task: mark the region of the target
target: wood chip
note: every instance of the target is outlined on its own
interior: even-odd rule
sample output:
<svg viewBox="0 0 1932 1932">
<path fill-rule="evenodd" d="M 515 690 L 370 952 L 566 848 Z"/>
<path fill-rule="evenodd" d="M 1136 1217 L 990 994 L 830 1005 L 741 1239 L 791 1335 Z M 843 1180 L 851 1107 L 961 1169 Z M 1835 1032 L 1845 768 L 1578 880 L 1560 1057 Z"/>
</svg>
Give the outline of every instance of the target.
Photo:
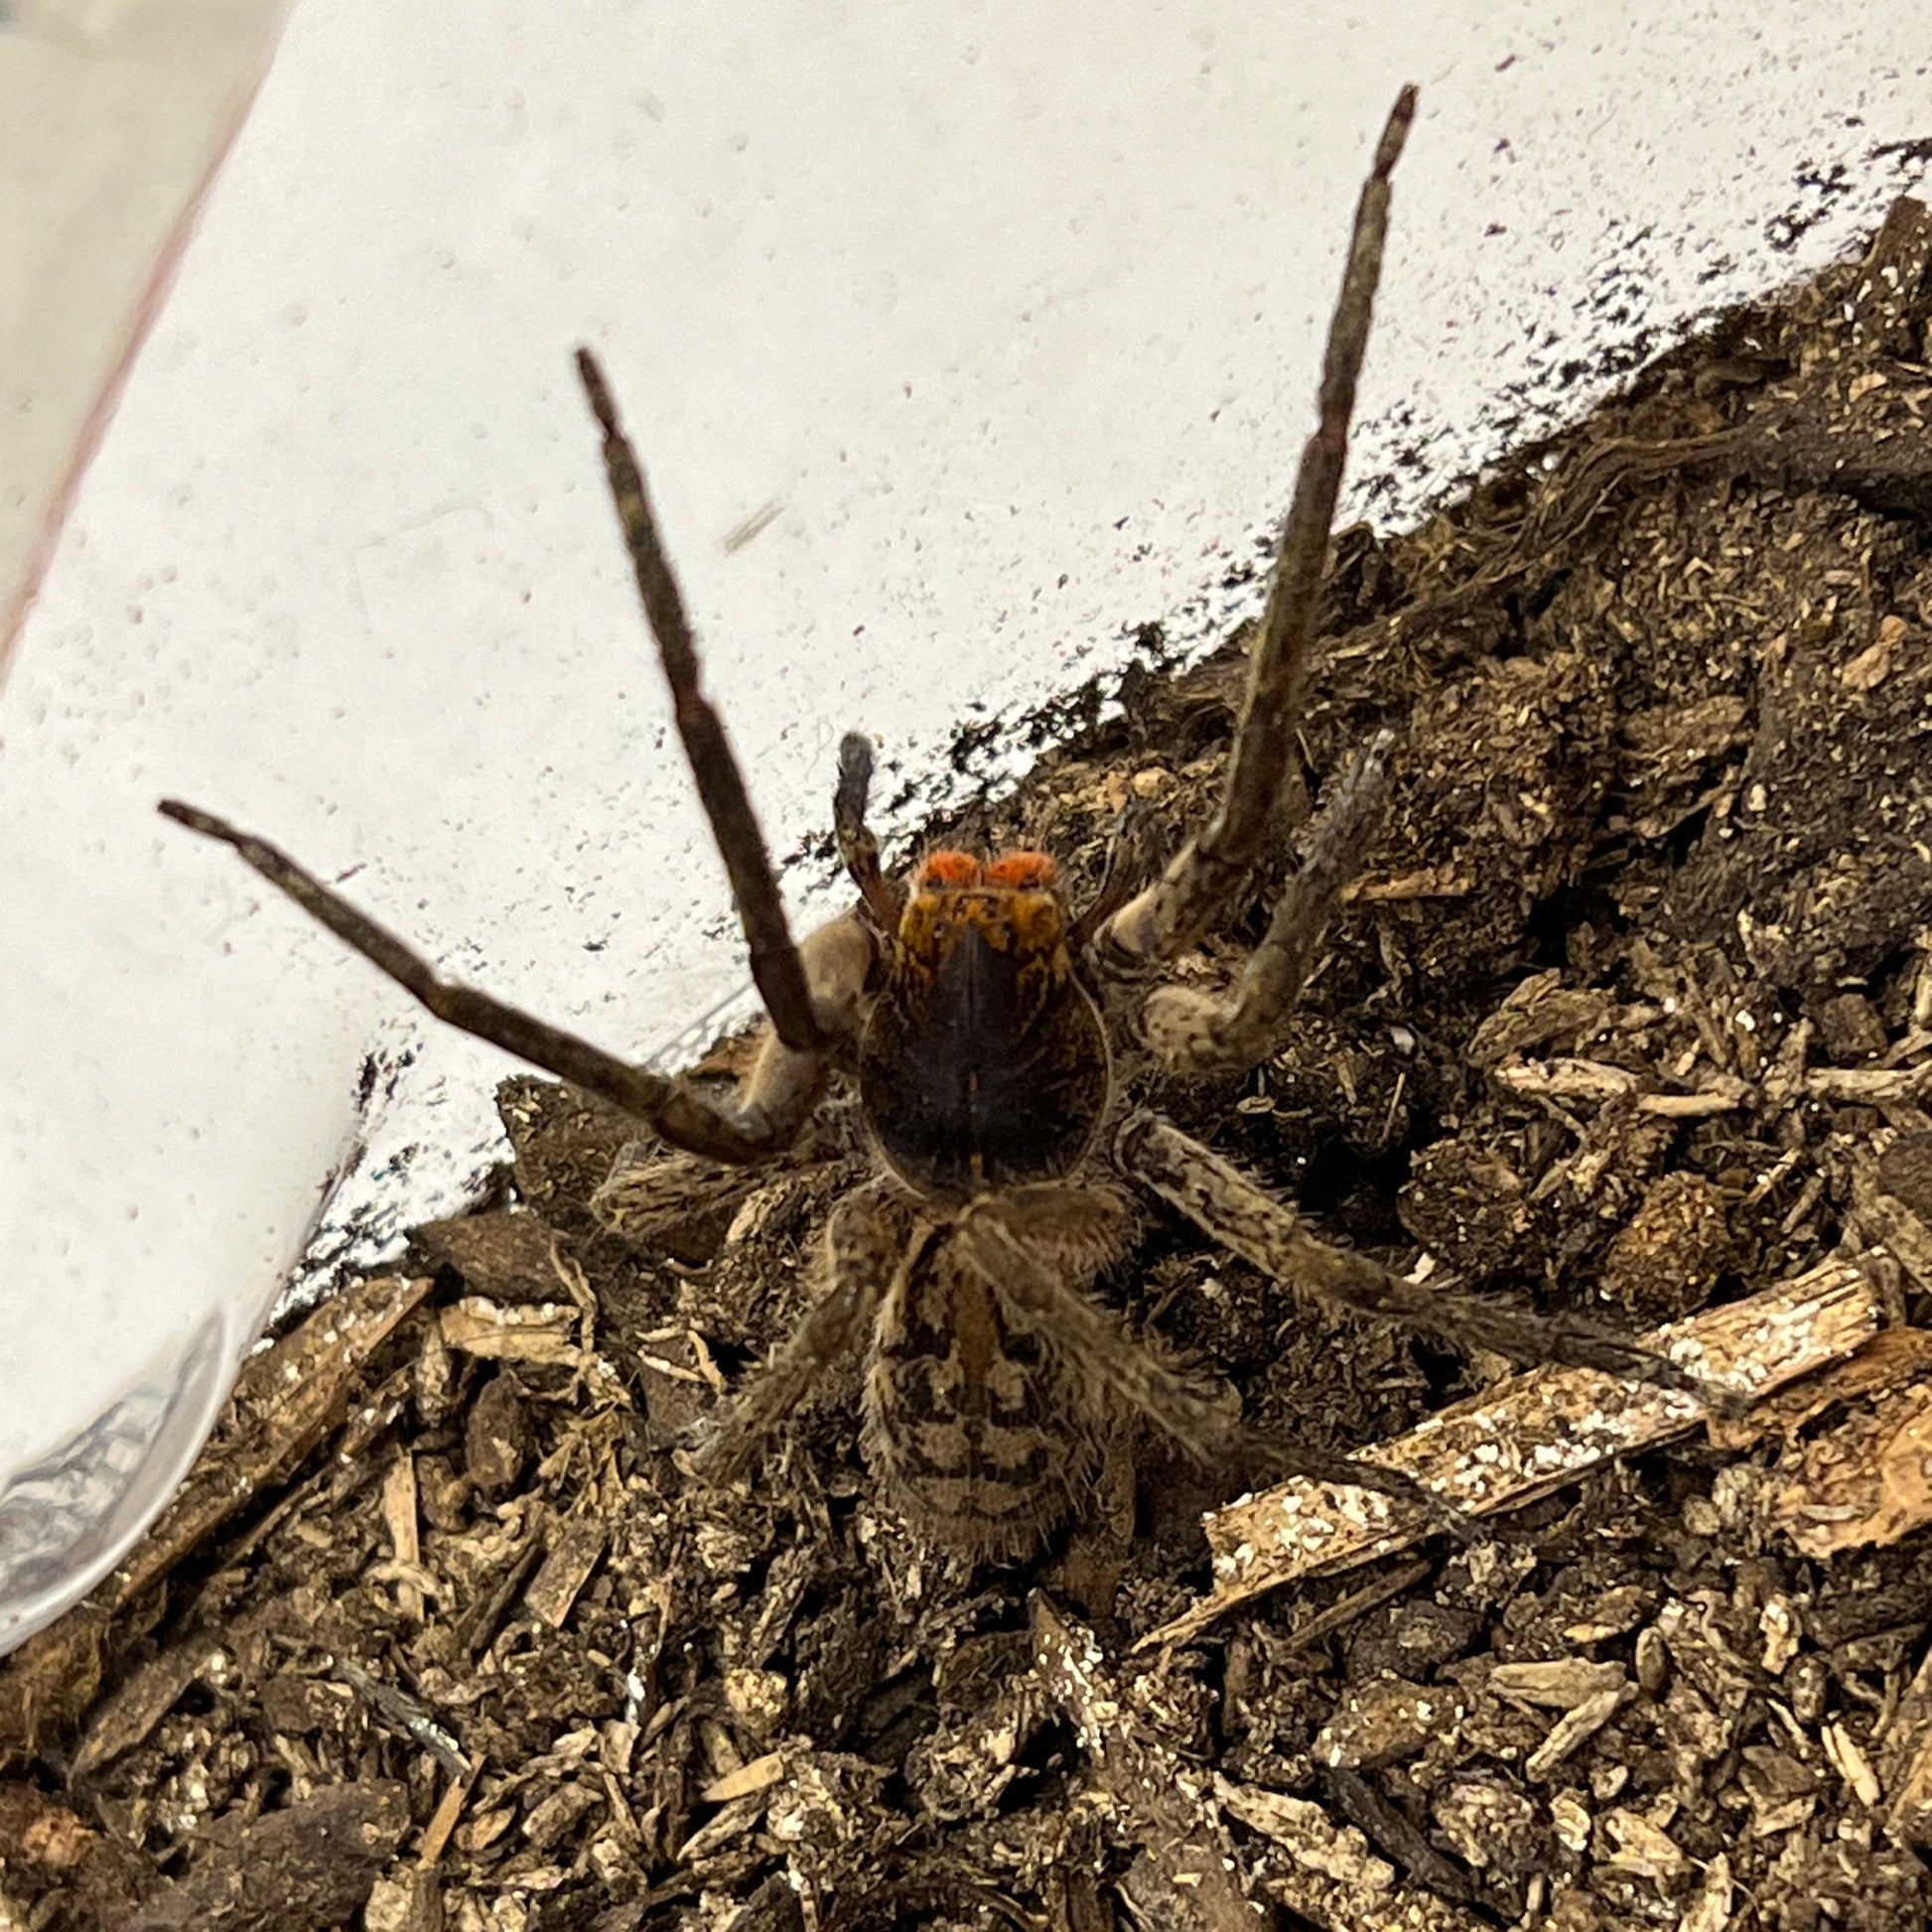
<svg viewBox="0 0 1932 1932">
<path fill-rule="evenodd" d="M 1732 1868 L 1728 1854 L 1720 1853 L 1707 1865 L 1703 1883 L 1680 1922 L 1679 1932 L 1725 1932 L 1731 1922 Z"/>
<path fill-rule="evenodd" d="M 1831 1722 L 1822 1725 L 1821 1738 L 1827 1757 L 1866 1809 L 1876 1809 L 1882 1798 L 1881 1787 L 1867 1759 L 1856 1740 L 1841 1723 Z"/>
<path fill-rule="evenodd" d="M 0 1782 L 0 1867 L 39 1884 L 67 1877 L 90 1856 L 100 1836 L 67 1805 L 27 1783 Z M 0 1902 L 0 1923 L 4 1923 L 4 1904 Z"/>
<path fill-rule="evenodd" d="M 1767 1492 L 1766 1518 L 1808 1556 L 1823 1557 L 1864 1545 L 1887 1546 L 1932 1521 L 1932 1380 L 1885 1391 L 1833 1430 L 1809 1442 L 1779 1469 Z"/>
<path fill-rule="evenodd" d="M 1689 1867 L 1687 1857 L 1663 1829 L 1641 1815 L 1626 1809 L 1615 1809 L 1603 1814 L 1602 1825 L 1617 1849 L 1605 1863 L 1611 1867 L 1662 1883 L 1670 1883 Z"/>
<path fill-rule="evenodd" d="M 1365 1459 L 1402 1470 L 1473 1516 L 1514 1508 L 1556 1491 L 1620 1454 L 1682 1435 L 1708 1418 L 1689 1395 L 1617 1382 L 1591 1370 L 1537 1368 L 1436 1414 L 1407 1435 L 1364 1450 Z M 1208 1514 L 1204 1522 L 1214 1561 L 1215 1588 L 1209 1597 L 1150 1635 L 1149 1644 L 1185 1641 L 1234 1605 L 1307 1575 L 1342 1570 L 1409 1545 L 1431 1532 L 1426 1516 L 1382 1493 L 1296 1478 Z M 1835 1257 L 1788 1283 L 1652 1332 L 1645 1344 L 1736 1393 L 1758 1398 L 1853 1352 L 1873 1333 L 1880 1317 L 1876 1294 L 1854 1263 Z"/>
<path fill-rule="evenodd" d="M 607 1541 L 608 1525 L 588 1516 L 568 1519 L 552 1535 L 544 1561 L 525 1592 L 524 1599 L 533 1614 L 554 1628 L 562 1629 L 578 1596 L 596 1567 Z"/>
<path fill-rule="evenodd" d="M 415 1869 L 377 1879 L 371 1890 L 359 1921 L 363 1932 L 443 1932 L 446 1923 L 440 1876 L 431 1869 Z"/>
<path fill-rule="evenodd" d="M 386 1276 L 360 1281 L 310 1315 L 302 1325 L 246 1364 L 217 1435 L 169 1507 L 102 1589 L 106 1606 L 118 1609 L 161 1580 L 224 1522 L 285 1479 L 345 1414 L 363 1363 L 429 1293 L 431 1280 Z"/>
<path fill-rule="evenodd" d="M 1341 896 L 1344 902 L 1384 903 L 1419 899 L 1465 897 L 1472 891 L 1472 881 L 1450 864 L 1446 863 L 1398 874 L 1368 875 L 1357 878 L 1343 888 Z"/>
<path fill-rule="evenodd" d="M 189 1876 L 163 1886 L 128 1922 L 123 1932 L 184 1932 L 216 1925 L 224 1932 L 315 1932 L 345 1923 L 358 1912 L 409 1823 L 408 1795 L 400 1783 L 376 1782 L 332 1785 L 242 1826 L 213 1846 Z"/>
<path fill-rule="evenodd" d="M 587 1361 L 575 1338 L 579 1315 L 575 1308 L 552 1303 L 512 1308 L 472 1296 L 440 1311 L 442 1340 L 451 1349 L 489 1359 L 521 1361 L 569 1367 L 583 1367 Z"/>
<path fill-rule="evenodd" d="M 1923 202 L 1903 195 L 1893 203 L 1870 245 L 1850 305 L 1853 313 L 1852 344 L 1858 351 L 1912 355 L 1919 345 L 1914 339 L 1919 297 L 1932 257 L 1932 217 Z"/>
<path fill-rule="evenodd" d="M 522 1209 L 505 1209 L 466 1215 L 423 1225 L 414 1230 L 410 1240 L 432 1260 L 457 1271 L 474 1294 L 499 1305 L 541 1304 L 554 1301 L 558 1282 L 551 1256 L 556 1233 L 541 1215 Z"/>
<path fill-rule="evenodd" d="M 1206 1779 L 1133 1714 L 1093 1634 L 1059 1613 L 1042 1595 L 1035 1596 L 1033 1622 L 1035 1665 L 1043 1688 L 1071 1725 L 1095 1780 L 1114 1800 L 1147 1861 L 1146 1877 L 1161 1888 L 1165 1922 L 1188 1932 L 1253 1932 L 1258 1913 L 1236 1877 L 1232 1848 L 1212 1806 Z"/>
<path fill-rule="evenodd" d="M 413 1454 L 403 1450 L 396 1458 L 385 1475 L 382 1498 L 383 1516 L 396 1562 L 414 1571 L 421 1568 L 417 1481 Z M 423 1618 L 425 1593 L 415 1582 L 401 1582 L 397 1587 L 397 1603 L 404 1615 L 419 1621 Z"/>
<path fill-rule="evenodd" d="M 1544 1739 L 1523 1763 L 1524 1774 L 1531 1782 L 1540 1781 L 1597 1732 L 1622 1706 L 1636 1698 L 1636 1687 L 1626 1683 L 1589 1696 L 1558 1720 Z"/>
<path fill-rule="evenodd" d="M 1618 1065 L 1569 1056 L 1546 1062 L 1520 1061 L 1495 1068 L 1493 1078 L 1514 1093 L 1568 1099 L 1609 1100 L 1638 1092 L 1644 1084 L 1642 1077 Z"/>
<path fill-rule="evenodd" d="M 1881 1248 L 1909 1274 L 1921 1292 L 1932 1293 L 1932 1227 L 1907 1203 L 1876 1183 L 1872 1174 L 1860 1172 L 1855 1180 L 1856 1216 L 1861 1237 L 1872 1246 Z"/>
<path fill-rule="evenodd" d="M 479 1757 L 466 1772 L 453 1778 L 425 1829 L 418 1847 L 418 1862 L 424 1868 L 438 1864 L 461 1816 L 483 1768 L 483 1759 Z"/>
<path fill-rule="evenodd" d="M 704 1802 L 723 1804 L 766 1789 L 777 1782 L 784 1774 L 786 1760 L 783 1751 L 772 1751 L 740 1765 L 715 1779 L 701 1793 Z"/>
<path fill-rule="evenodd" d="M 1836 1104 L 1878 1105 L 1888 1102 L 1908 1102 L 1932 1097 L 1932 1060 L 1916 1068 L 1817 1068 L 1805 1075 L 1805 1088 L 1812 1097 Z"/>
<path fill-rule="evenodd" d="M 205 1633 L 178 1644 L 136 1670 L 93 1714 L 69 1773 L 75 1780 L 85 1778 L 142 1742 L 221 1649 L 220 1641 L 213 1633 Z"/>
<path fill-rule="evenodd" d="M 1886 1829 L 1903 1844 L 1932 1846 L 1932 1655 L 1928 1655 L 1899 1697 L 1887 1735 L 1880 1778 L 1881 1789 L 1896 1794 L 1886 1814 Z"/>
<path fill-rule="evenodd" d="M 1626 1679 L 1622 1665 L 1614 1662 L 1596 1662 L 1575 1657 L 1564 1659 L 1498 1664 L 1488 1677 L 1488 1688 L 1497 1695 L 1517 1704 L 1569 1710 L 1603 1694 L 1620 1691 Z"/>
<path fill-rule="evenodd" d="M 1706 1118 L 1744 1107 L 1752 1103 L 1756 1096 L 1749 1084 L 1733 1075 L 1714 1074 L 1699 1092 L 1687 1094 L 1652 1093 L 1641 1095 L 1635 1103 L 1638 1112 L 1664 1118 L 1689 1119 Z"/>
<path fill-rule="evenodd" d="M 1216 1799 L 1228 1816 L 1277 1845 L 1292 1863 L 1285 1873 L 1277 1864 L 1264 1875 L 1263 1886 L 1276 1900 L 1325 1932 L 1381 1932 L 1388 1927 L 1414 1928 L 1416 1932 L 1477 1932 L 1481 1919 L 1416 1885 L 1398 1882 L 1395 1867 L 1376 1854 L 1361 1831 L 1353 1825 L 1337 1824 L 1319 1803 L 1229 1781 L 1217 1774 L 1213 1786 Z"/>
<path fill-rule="evenodd" d="M 1891 670 L 1894 655 L 1908 628 L 1903 620 L 1893 615 L 1882 620 L 1872 642 L 1841 665 L 1838 674 L 1840 681 L 1849 689 L 1862 692 L 1870 691 L 1882 683 Z"/>
<path fill-rule="evenodd" d="M 706 1860 L 749 1833 L 763 1815 L 769 1792 L 761 1790 L 730 1801 L 717 1815 L 686 1838 L 676 1851 L 675 1860 L 678 1864 L 692 1864 Z"/>
<path fill-rule="evenodd" d="M 1585 1619 L 1566 1627 L 1563 1633 L 1567 1641 L 1581 1646 L 1602 1642 L 1626 1634 L 1637 1627 L 1649 1610 L 1652 1600 L 1649 1590 L 1642 1585 L 1614 1586 L 1597 1595 Z"/>
<path fill-rule="evenodd" d="M 1932 1330 L 1896 1326 L 1881 1329 L 1854 1354 L 1767 1396 L 1742 1417 L 1712 1417 L 1708 1428 L 1713 1445 L 1724 1449 L 1745 1449 L 1774 1435 L 1792 1439 L 1835 1404 L 1864 1401 L 1885 1391 L 1932 1375 Z"/>
<path fill-rule="evenodd" d="M 1352 1888 L 1378 1894 L 1384 1904 L 1395 1888 L 1395 1868 L 1375 1854 L 1358 1828 L 1335 1825 L 1322 1806 L 1312 1801 L 1250 1786 L 1236 1785 L 1217 1773 L 1214 1782 L 1215 1797 L 1230 1817 L 1281 1845 L 1300 1865 Z"/>
</svg>

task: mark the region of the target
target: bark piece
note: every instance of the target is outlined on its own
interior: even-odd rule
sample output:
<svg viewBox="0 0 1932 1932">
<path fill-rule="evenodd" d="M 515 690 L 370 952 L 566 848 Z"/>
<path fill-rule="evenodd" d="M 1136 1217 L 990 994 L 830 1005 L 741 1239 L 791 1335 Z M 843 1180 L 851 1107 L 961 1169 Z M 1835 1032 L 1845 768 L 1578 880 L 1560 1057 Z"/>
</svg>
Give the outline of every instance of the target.
<svg viewBox="0 0 1932 1932">
<path fill-rule="evenodd" d="M 1613 1380 L 1591 1370 L 1539 1368 L 1510 1379 L 1429 1418 L 1416 1431 L 1365 1450 L 1365 1458 L 1411 1475 L 1472 1516 L 1520 1507 L 1572 1483 L 1611 1458 L 1685 1433 L 1708 1417 L 1690 1395 Z M 1232 1606 L 1311 1573 L 1339 1571 L 1410 1545 L 1431 1531 L 1424 1513 L 1383 1493 L 1296 1478 L 1208 1514 L 1204 1523 L 1214 1562 L 1215 1586 L 1210 1597 L 1142 1640 L 1142 1646 L 1185 1640 Z M 1785 1284 L 1651 1333 L 1645 1343 L 1742 1397 L 1762 1396 L 1855 1351 L 1874 1332 L 1880 1316 L 1876 1295 L 1852 1262 L 1834 1258 Z"/>
<path fill-rule="evenodd" d="M 224 1422 L 166 1511 L 100 1593 L 110 1609 L 123 1605 L 163 1578 L 228 1518 L 286 1479 L 345 1414 L 364 1362 L 428 1294 L 431 1281 L 390 1276 L 356 1282 L 244 1367 Z"/>
<path fill-rule="evenodd" d="M 494 1374 L 479 1393 L 464 1423 L 465 1468 L 480 1493 L 492 1500 L 513 1490 L 531 1455 L 533 1436 L 528 1411 L 515 1377 L 506 1370 Z"/>
<path fill-rule="evenodd" d="M 435 1222 L 416 1229 L 411 1239 L 432 1262 L 455 1269 L 474 1293 L 499 1304 L 520 1305 L 555 1301 L 560 1287 L 555 1251 L 560 1237 L 539 1214 L 508 1209 Z"/>
<path fill-rule="evenodd" d="M 345 1922 L 361 1908 L 408 1826 L 408 1801 L 402 1785 L 383 1782 L 327 1787 L 301 1802 L 230 1830 L 226 1819 L 211 1828 L 212 1847 L 195 1870 L 156 1893 L 129 1922 L 125 1932 L 190 1932 L 190 1928 L 218 1927 L 220 1932 L 317 1932 Z"/>
<path fill-rule="evenodd" d="M 421 1563 L 418 1489 L 414 1456 L 405 1450 L 392 1462 L 384 1480 L 382 1508 L 396 1566 L 419 1570 Z M 404 1614 L 419 1622 L 423 1617 L 425 1591 L 414 1583 L 402 1582 L 397 1585 L 397 1601 Z"/>
<path fill-rule="evenodd" d="M 567 1520 L 552 1535 L 544 1561 L 525 1592 L 525 1602 L 533 1613 L 554 1628 L 562 1628 L 576 1599 L 592 1574 L 605 1548 L 609 1526 L 589 1516 Z"/>
<path fill-rule="evenodd" d="M 1901 1696 L 1887 1737 L 1887 1747 L 1879 1777 L 1882 1790 L 1895 1794 L 1886 1813 L 1886 1827 L 1903 1844 L 1932 1845 L 1932 1656 L 1926 1658 Z"/>
<path fill-rule="evenodd" d="M 99 1838 L 69 1807 L 27 1783 L 0 1783 L 0 1870 L 9 1867 L 26 1872 L 39 1882 L 63 1878 L 83 1863 Z"/>
<path fill-rule="evenodd" d="M 1216 1799 L 1229 1816 L 1279 1847 L 1283 1857 L 1271 1861 L 1261 1879 L 1262 1889 L 1297 1915 L 1327 1932 L 1385 1932 L 1385 1928 L 1402 1928 L 1404 1932 L 1477 1932 L 1486 1922 L 1473 1913 L 1415 1884 L 1399 1882 L 1393 1865 L 1376 1853 L 1359 1827 L 1334 1822 L 1324 1807 L 1314 1801 L 1233 1783 L 1218 1774 L 1213 1781 Z"/>
<path fill-rule="evenodd" d="M 1463 1716 L 1463 1702 L 1453 1688 L 1423 1685 L 1387 1676 L 1346 1692 L 1336 1710 L 1315 1737 L 1311 1751 L 1317 1763 L 1332 1769 L 1372 1769 L 1417 1755 L 1432 1738 Z"/>
<path fill-rule="evenodd" d="M 1781 1469 L 1766 1499 L 1768 1520 L 1810 1557 L 1825 1557 L 1857 1546 L 1893 1544 L 1932 1520 L 1932 1381 L 1920 1380 L 1886 1390 L 1836 1429 L 1806 1444 L 1793 1466 Z"/>
<path fill-rule="evenodd" d="M 1881 1329 L 1859 1351 L 1779 1390 L 1738 1418 L 1714 1418 L 1709 1427 L 1712 1444 L 1724 1449 L 1744 1449 L 1777 1433 L 1791 1440 L 1835 1404 L 1858 1402 L 1932 1374 L 1932 1331 L 1901 1326 Z"/>
<path fill-rule="evenodd" d="M 85 1778 L 117 1757 L 140 1744 L 220 1650 L 220 1640 L 211 1633 L 204 1633 L 177 1645 L 135 1671 L 94 1713 L 70 1767 L 71 1779 Z"/>
<path fill-rule="evenodd" d="M 1035 1664 L 1044 1688 L 1072 1725 L 1096 1781 L 1113 1800 L 1127 1830 L 1145 1855 L 1140 1885 L 1159 1887 L 1168 1923 L 1196 1932 L 1254 1932 L 1258 1910 L 1235 1876 L 1231 1846 L 1212 1806 L 1207 1779 L 1132 1714 L 1092 1632 L 1062 1616 L 1041 1596 L 1035 1596 L 1033 1622 Z"/>
<path fill-rule="evenodd" d="M 1620 1691 L 1626 1678 L 1622 1665 L 1615 1662 L 1595 1662 L 1573 1656 L 1565 1659 L 1498 1664 L 1490 1673 L 1486 1685 L 1496 1695 L 1524 1705 L 1571 1710 L 1603 1693 Z"/>
<path fill-rule="evenodd" d="M 575 1368 L 587 1365 L 577 1341 L 578 1310 L 553 1302 L 526 1306 L 509 1306 L 471 1296 L 441 1311 L 440 1324 L 442 1339 L 449 1348 L 486 1359 L 518 1361 Z"/>
</svg>

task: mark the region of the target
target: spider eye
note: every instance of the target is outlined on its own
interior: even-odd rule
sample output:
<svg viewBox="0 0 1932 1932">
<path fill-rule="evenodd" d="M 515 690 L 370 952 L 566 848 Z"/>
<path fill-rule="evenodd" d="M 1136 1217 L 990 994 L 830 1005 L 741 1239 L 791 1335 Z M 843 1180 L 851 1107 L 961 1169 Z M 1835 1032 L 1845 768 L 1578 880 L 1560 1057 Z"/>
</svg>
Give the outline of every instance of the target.
<svg viewBox="0 0 1932 1932">
<path fill-rule="evenodd" d="M 965 890 L 984 884 L 984 870 L 979 860 L 971 855 L 950 850 L 932 852 L 921 864 L 915 874 L 914 889 Z"/>
<path fill-rule="evenodd" d="M 1057 869 L 1051 857 L 1038 851 L 1021 850 L 1003 854 L 985 868 L 986 885 L 999 888 L 1034 891 L 1049 889 L 1056 881 Z"/>
</svg>

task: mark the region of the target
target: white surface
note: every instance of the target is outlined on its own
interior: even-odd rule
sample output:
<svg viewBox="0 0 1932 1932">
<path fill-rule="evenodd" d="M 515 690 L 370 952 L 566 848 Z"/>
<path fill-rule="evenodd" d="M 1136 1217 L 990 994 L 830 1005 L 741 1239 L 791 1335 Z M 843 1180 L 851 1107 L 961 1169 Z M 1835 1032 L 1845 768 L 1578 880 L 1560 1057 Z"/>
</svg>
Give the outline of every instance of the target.
<svg viewBox="0 0 1932 1932">
<path fill-rule="evenodd" d="M 245 110 L 269 57 L 284 7 L 276 0 L 0 0 L 0 239 L 6 271 L 0 278 L 0 677 L 78 470 L 105 418 L 106 399 L 161 295 L 197 199 Z"/>
<path fill-rule="evenodd" d="M 1685 317 L 1801 274 L 1871 224 L 1912 172 L 1877 147 L 1931 133 L 1918 4 L 1597 5 L 1559 25 L 1532 6 L 1186 4 L 754 5 L 304 0 L 74 511 L 0 706 L 1 1291 L 13 1345 L 0 1360 L 0 1470 L 85 1417 L 213 1298 L 253 1306 L 282 1269 L 345 1131 L 364 1048 L 414 1048 L 348 1201 L 404 1221 L 450 1203 L 486 1154 L 489 1082 L 508 1063 L 438 1034 L 222 853 L 154 818 L 155 797 L 178 793 L 276 839 L 465 974 L 627 1052 L 651 1050 L 743 977 L 726 892 L 678 758 L 568 357 L 580 339 L 599 346 L 641 451 L 723 704 L 777 852 L 825 827 L 838 732 L 864 726 L 909 776 L 931 772 L 959 722 L 1015 709 L 1123 658 L 1139 622 L 1205 644 L 1246 600 L 1214 588 L 1285 506 L 1361 165 L 1400 81 L 1423 83 L 1422 115 L 1397 179 L 1393 241 L 1352 473 L 1391 521 L 1521 432 L 1585 407 L 1606 358 L 1660 347 Z M 771 502 L 776 520 L 737 550 L 728 534 Z M 789 875 L 811 911 L 829 903 L 813 870 Z"/>
</svg>

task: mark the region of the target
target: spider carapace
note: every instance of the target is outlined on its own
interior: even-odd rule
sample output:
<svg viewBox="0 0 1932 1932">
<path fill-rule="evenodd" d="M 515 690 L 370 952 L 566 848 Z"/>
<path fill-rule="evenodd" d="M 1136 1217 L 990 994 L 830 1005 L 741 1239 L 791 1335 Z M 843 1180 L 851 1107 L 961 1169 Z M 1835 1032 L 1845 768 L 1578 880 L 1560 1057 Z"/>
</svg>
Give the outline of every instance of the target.
<svg viewBox="0 0 1932 1932">
<path fill-rule="evenodd" d="M 1327 919 L 1381 824 L 1390 732 L 1329 780 L 1263 938 L 1229 988 L 1149 983 L 1251 897 L 1256 867 L 1267 856 L 1311 662 L 1315 611 L 1384 242 L 1391 173 L 1414 115 L 1414 89 L 1404 90 L 1381 136 L 1359 204 L 1324 359 L 1315 430 L 1305 446 L 1216 812 L 1153 881 L 1071 915 L 1050 857 L 932 852 L 901 887 L 882 867 L 865 815 L 873 749 L 857 735 L 845 739 L 833 821 L 860 902 L 795 945 L 745 781 L 702 685 L 700 661 L 637 464 L 596 359 L 578 353 L 619 516 L 699 792 L 732 884 L 768 1029 L 753 1066 L 730 1098 L 628 1062 L 479 991 L 442 980 L 427 961 L 273 847 L 194 807 L 165 802 L 167 815 L 221 841 L 443 1019 L 617 1104 L 681 1156 L 747 1166 L 782 1158 L 832 1087 L 855 1084 L 876 1171 L 828 1213 L 813 1296 L 790 1336 L 713 1417 L 691 1466 L 717 1481 L 741 1478 L 800 1404 L 839 1386 L 841 1365 L 861 1366 L 864 1443 L 884 1494 L 928 1539 L 974 1559 L 1024 1556 L 1079 1506 L 1105 1443 L 1144 1425 L 1210 1466 L 1237 1445 L 1230 1405 L 1135 1339 L 1090 1291 L 1132 1248 L 1134 1190 L 1149 1190 L 1292 1293 L 1405 1320 L 1449 1342 L 1697 1388 L 1676 1366 L 1598 1329 L 1551 1323 L 1431 1283 L 1426 1292 L 1360 1255 L 1328 1245 L 1255 1181 L 1119 1088 L 1096 988 L 1115 985 L 1157 1074 L 1256 1065 L 1284 1036 Z M 1457 1523 L 1406 1476 L 1321 1450 L 1270 1441 L 1273 1466 L 1388 1490 Z"/>
<path fill-rule="evenodd" d="M 862 1108 L 883 1159 L 911 1188 L 957 1202 L 1017 1183 L 1062 1178 L 1076 1169 L 1093 1145 L 1110 1093 L 1108 1040 L 1100 1013 L 1076 970 L 1073 927 L 1052 858 L 1021 849 L 984 862 L 960 851 L 930 853 L 913 875 L 889 956 L 885 986 L 860 1038 L 857 1070 Z"/>
</svg>

